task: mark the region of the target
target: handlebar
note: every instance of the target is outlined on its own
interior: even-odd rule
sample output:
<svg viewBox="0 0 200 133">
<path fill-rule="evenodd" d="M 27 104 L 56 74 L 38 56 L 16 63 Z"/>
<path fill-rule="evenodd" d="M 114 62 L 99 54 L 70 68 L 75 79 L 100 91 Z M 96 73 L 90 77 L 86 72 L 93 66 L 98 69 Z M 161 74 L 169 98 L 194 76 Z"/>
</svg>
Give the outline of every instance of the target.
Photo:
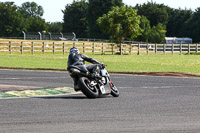
<svg viewBox="0 0 200 133">
<path fill-rule="evenodd" d="M 102 63 L 99 65 L 103 68 L 107 67 L 105 66 L 108 66 L 103 63 Z"/>
</svg>

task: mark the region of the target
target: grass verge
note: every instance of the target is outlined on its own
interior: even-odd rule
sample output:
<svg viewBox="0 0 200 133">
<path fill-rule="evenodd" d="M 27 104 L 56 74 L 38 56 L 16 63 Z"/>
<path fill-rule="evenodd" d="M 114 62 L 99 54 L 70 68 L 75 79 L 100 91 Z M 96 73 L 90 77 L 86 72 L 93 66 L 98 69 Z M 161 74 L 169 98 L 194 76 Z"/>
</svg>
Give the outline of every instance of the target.
<svg viewBox="0 0 200 133">
<path fill-rule="evenodd" d="M 161 54 L 139 55 L 141 56 L 135 55 L 137 54 L 131 55 L 93 55 L 89 53 L 85 54 L 101 62 L 105 62 L 103 63 L 107 65 L 107 70 L 110 72 L 180 72 L 187 73 L 200 74 L 200 55 L 183 55 L 173 54 L 175 55 L 167 54 L 165 55 Z M 14 54 L 10 55 L 7 53 L 0 53 L 0 67 L 7 67 L 28 68 L 53 69 L 59 69 L 66 70 L 67 66 L 67 61 L 68 55 L 57 54 L 53 55 L 52 53 L 45 53 L 45 55 L 44 55 L 40 53 L 34 53 L 36 54 L 32 55 L 29 53 L 24 53 L 23 55 L 19 54 Z"/>
</svg>

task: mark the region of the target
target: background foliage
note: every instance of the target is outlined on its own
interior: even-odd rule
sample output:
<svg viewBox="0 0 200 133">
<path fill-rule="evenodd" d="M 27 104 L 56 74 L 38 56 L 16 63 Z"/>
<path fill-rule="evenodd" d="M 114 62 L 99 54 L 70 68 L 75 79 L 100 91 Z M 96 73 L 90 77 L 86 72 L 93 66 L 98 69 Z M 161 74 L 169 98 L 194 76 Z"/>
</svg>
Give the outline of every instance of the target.
<svg viewBox="0 0 200 133">
<path fill-rule="evenodd" d="M 140 23 L 140 16 L 138 15 L 137 14 L 136 10 L 132 8 L 125 6 L 127 7 L 122 6 L 120 7 L 116 6 L 118 7 L 113 7 L 113 9 L 106 14 L 105 14 L 97 20 L 97 22 L 100 26 L 103 32 L 112 34 L 111 35 L 111 37 L 110 37 L 113 42 L 120 43 L 124 41 L 125 40 L 131 40 L 135 38 L 139 35 L 140 35 L 142 31 L 139 25 Z"/>
<path fill-rule="evenodd" d="M 71 4 L 70 5 L 66 5 L 64 12 L 63 10 L 64 15 L 63 32 L 71 33 L 73 32 L 77 34 L 79 38 L 80 37 L 87 37 L 88 33 L 88 25 L 86 17 L 87 13 L 88 3 L 86 1 L 82 0 L 82 1 L 75 2 L 75 1 Z"/>
<path fill-rule="evenodd" d="M 97 23 L 97 20 L 105 14 L 112 10 L 112 7 L 119 7 L 123 6 L 126 7 L 122 0 L 74 0 L 73 3 L 67 5 L 63 11 L 63 22 L 57 22 L 51 23 L 47 22 L 42 18 L 44 11 L 42 7 L 36 3 L 32 2 L 25 2 L 20 7 L 16 6 L 14 2 L 0 2 L 0 37 L 11 37 L 22 36 L 22 30 L 28 32 L 36 32 L 40 31 L 55 32 L 75 32 L 78 37 L 85 38 L 108 39 L 112 33 L 107 33 L 103 32 Z M 136 37 L 134 40 L 146 42 L 151 42 L 162 43 L 165 36 L 172 37 L 189 37 L 193 39 L 194 43 L 200 42 L 199 33 L 200 35 L 200 8 L 198 8 L 194 11 L 187 9 L 174 9 L 167 6 L 163 4 L 158 4 L 154 2 L 148 2 L 143 4 L 139 4 L 134 7 L 128 7 L 137 10 L 137 15 L 141 15 L 140 23 L 140 27 L 143 31 L 140 36 Z"/>
<path fill-rule="evenodd" d="M 106 34 L 102 32 L 96 21 L 98 21 L 96 20 L 104 14 L 106 14 L 113 8 L 111 7 L 119 6 L 123 5 L 122 0 L 87 0 L 89 1 L 88 4 L 87 14 L 88 28 L 89 32 L 88 30 L 89 36 L 91 38 L 109 38 L 109 34 Z"/>
</svg>

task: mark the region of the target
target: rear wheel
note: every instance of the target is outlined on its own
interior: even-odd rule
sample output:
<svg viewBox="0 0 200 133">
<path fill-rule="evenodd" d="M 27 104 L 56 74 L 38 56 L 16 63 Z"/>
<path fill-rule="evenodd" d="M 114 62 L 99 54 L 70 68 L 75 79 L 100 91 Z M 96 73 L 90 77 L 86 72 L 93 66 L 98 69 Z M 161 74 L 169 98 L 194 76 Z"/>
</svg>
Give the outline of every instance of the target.
<svg viewBox="0 0 200 133">
<path fill-rule="evenodd" d="M 91 83 L 91 82 L 88 78 L 84 77 L 81 77 L 78 82 L 78 85 L 81 90 L 83 93 L 84 94 L 89 98 L 95 98 L 99 97 L 99 92 L 96 86 L 92 86 Z"/>
<path fill-rule="evenodd" d="M 111 91 L 111 95 L 114 97 L 119 97 L 119 92 L 116 86 L 111 82 L 110 85 Z"/>
</svg>

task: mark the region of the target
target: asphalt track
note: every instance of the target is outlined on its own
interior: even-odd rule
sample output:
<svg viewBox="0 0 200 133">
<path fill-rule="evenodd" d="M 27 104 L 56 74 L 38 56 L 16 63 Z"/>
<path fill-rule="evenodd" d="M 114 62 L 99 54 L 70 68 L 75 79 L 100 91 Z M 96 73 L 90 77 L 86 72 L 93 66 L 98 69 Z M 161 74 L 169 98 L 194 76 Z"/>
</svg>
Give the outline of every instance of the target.
<svg viewBox="0 0 200 133">
<path fill-rule="evenodd" d="M 186 78 L 166 77 L 123 75 L 114 75 L 116 74 L 110 76 L 121 92 L 120 97 L 116 98 L 109 96 L 104 98 L 94 99 L 87 99 L 83 94 L 39 97 L 27 98 L 20 98 L 0 99 L 0 133 L 79 133 L 112 133 L 121 132 L 152 133 L 200 133 L 200 78 Z M 11 88 L 14 86 L 25 86 L 29 89 L 41 89 L 57 87 L 72 87 L 72 81 L 66 72 L 30 71 L 15 70 L 0 70 L 0 82 L 1 86 L 5 85 L 12 86 L 2 90 L 5 91 L 11 89 L 19 89 L 19 87 Z"/>
</svg>

